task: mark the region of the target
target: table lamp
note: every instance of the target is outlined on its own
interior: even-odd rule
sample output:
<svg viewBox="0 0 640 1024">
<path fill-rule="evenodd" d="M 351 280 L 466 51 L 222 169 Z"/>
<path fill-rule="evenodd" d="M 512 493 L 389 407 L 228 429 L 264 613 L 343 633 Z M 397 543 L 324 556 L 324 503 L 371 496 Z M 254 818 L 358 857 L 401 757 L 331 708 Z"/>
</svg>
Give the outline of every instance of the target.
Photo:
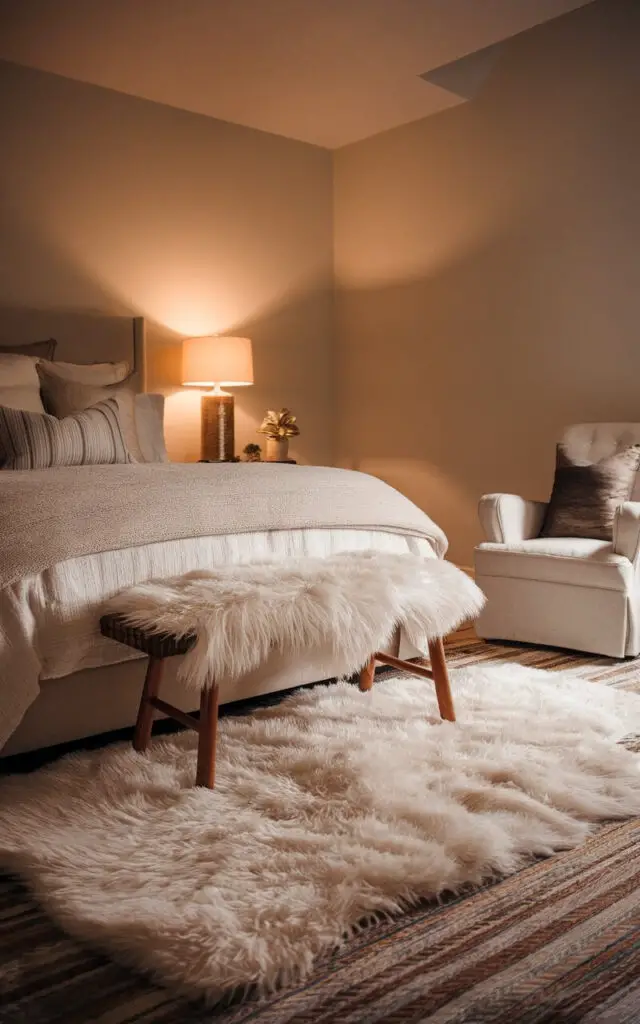
<svg viewBox="0 0 640 1024">
<path fill-rule="evenodd" d="M 207 336 L 188 339 L 183 342 L 183 385 L 213 388 L 201 398 L 201 460 L 206 461 L 231 461 L 235 455 L 234 432 L 234 396 L 221 388 L 254 384 L 251 340 L 241 337 L 229 337 Z"/>
</svg>

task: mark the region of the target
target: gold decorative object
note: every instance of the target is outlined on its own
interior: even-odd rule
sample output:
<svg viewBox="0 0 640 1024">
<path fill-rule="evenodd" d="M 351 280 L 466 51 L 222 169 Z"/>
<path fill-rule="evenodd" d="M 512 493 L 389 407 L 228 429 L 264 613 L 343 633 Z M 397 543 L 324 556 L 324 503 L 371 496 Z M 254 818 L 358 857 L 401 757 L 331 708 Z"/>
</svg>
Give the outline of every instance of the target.
<svg viewBox="0 0 640 1024">
<path fill-rule="evenodd" d="M 294 436 L 298 436 L 300 432 L 294 415 L 287 408 L 283 408 L 278 412 L 272 410 L 268 411 L 258 431 L 267 436 L 265 461 L 272 462 L 285 462 L 288 458 L 288 449 L 289 439 Z"/>
<path fill-rule="evenodd" d="M 286 408 L 282 408 L 279 413 L 272 410 L 268 411 L 261 425 L 257 431 L 269 437 L 281 439 L 298 436 L 300 432 L 296 422 L 296 417 Z"/>
</svg>

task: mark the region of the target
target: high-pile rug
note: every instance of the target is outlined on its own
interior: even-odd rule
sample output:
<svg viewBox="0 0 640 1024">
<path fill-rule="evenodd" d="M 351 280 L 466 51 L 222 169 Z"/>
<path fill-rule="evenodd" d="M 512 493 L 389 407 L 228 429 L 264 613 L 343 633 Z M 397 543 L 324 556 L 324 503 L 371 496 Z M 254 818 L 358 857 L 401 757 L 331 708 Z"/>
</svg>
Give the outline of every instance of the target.
<svg viewBox="0 0 640 1024">
<path fill-rule="evenodd" d="M 640 779 L 637 756 L 615 742 L 640 728 L 640 697 L 576 678 L 510 664 L 457 669 L 452 677 L 459 722 L 440 723 L 431 685 L 416 677 L 385 679 L 365 695 L 346 682 L 296 693 L 278 705 L 222 722 L 215 791 L 192 788 L 195 738 L 189 733 L 154 742 L 147 757 L 122 744 L 97 753 L 74 755 L 32 776 L 9 779 L 0 786 L 0 863 L 28 881 L 49 913 L 69 932 L 188 994 L 214 1000 L 233 990 L 291 984 L 305 977 L 316 959 L 383 915 L 394 915 L 423 899 L 464 891 L 487 880 L 510 875 L 534 859 L 580 845 L 593 823 L 640 814 Z"/>
</svg>

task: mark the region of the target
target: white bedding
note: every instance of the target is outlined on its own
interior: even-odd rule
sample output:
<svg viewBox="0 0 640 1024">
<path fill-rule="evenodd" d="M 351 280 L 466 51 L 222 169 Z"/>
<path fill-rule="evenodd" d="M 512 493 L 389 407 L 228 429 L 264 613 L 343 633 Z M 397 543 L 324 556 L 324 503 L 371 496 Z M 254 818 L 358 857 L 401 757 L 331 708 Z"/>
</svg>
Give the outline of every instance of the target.
<svg viewBox="0 0 640 1024">
<path fill-rule="evenodd" d="M 123 588 L 146 579 L 167 577 L 201 567 L 233 562 L 277 559 L 294 554 L 324 556 L 338 551 L 372 549 L 394 552 L 410 552 L 436 557 L 429 540 L 380 531 L 341 529 L 300 529 L 214 536 L 175 540 L 77 557 L 23 579 L 0 592 L 0 749 L 39 693 L 39 681 L 64 676 L 82 669 L 117 663 L 140 656 L 100 636 L 97 622 L 103 601 Z"/>
</svg>

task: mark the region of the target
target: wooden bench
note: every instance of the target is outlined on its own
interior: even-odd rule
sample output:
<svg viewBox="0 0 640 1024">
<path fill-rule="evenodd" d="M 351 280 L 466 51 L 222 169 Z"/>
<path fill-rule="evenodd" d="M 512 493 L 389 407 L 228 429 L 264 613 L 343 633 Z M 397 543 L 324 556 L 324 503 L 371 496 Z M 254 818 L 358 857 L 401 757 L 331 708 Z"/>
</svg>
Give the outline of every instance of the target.
<svg viewBox="0 0 640 1024">
<path fill-rule="evenodd" d="M 215 765 L 219 696 L 218 682 L 213 679 L 201 691 L 199 717 L 187 713 L 158 697 L 166 658 L 186 654 L 195 643 L 196 637 L 192 635 L 180 638 L 167 634 L 156 634 L 131 626 L 120 615 L 104 615 L 100 620 L 101 634 L 149 656 L 149 661 L 139 706 L 133 741 L 134 750 L 145 752 L 151 739 L 154 711 L 158 711 L 198 733 L 196 785 L 213 789 L 215 781 Z M 360 691 L 369 691 L 373 686 L 376 662 L 434 680 L 435 687 L 441 718 L 453 722 L 455 715 L 442 638 L 438 638 L 429 643 L 430 668 L 375 651 L 360 673 L 359 685 Z"/>
</svg>

